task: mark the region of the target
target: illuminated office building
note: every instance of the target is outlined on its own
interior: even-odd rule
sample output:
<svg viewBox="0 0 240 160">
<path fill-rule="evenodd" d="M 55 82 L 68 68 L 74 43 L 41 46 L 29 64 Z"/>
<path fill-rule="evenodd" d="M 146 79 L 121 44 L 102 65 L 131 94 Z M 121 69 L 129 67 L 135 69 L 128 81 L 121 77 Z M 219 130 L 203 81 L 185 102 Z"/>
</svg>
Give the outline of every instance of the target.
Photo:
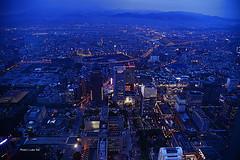
<svg viewBox="0 0 240 160">
<path fill-rule="evenodd" d="M 123 105 L 124 101 L 125 89 L 125 73 L 126 67 L 124 66 L 116 66 L 114 69 L 114 96 L 113 95 L 114 100 L 119 104 L 117 105 Z"/>
</svg>

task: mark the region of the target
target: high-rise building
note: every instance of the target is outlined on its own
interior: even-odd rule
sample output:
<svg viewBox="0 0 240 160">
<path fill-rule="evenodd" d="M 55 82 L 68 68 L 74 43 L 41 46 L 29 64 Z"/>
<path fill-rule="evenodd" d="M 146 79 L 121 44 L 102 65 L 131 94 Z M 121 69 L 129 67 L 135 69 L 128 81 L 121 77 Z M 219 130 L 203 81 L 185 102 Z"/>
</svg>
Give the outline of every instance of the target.
<svg viewBox="0 0 240 160">
<path fill-rule="evenodd" d="M 211 76 L 209 77 L 204 81 L 203 82 L 203 105 L 215 105 L 213 106 L 219 105 L 219 99 L 221 86 L 217 81 L 217 79 Z"/>
<path fill-rule="evenodd" d="M 134 84 L 135 82 L 135 71 L 134 73 L 135 66 L 133 65 L 128 65 L 127 67 L 126 65 L 126 70 L 124 71 L 125 73 L 126 84 Z"/>
<path fill-rule="evenodd" d="M 114 80 L 113 78 L 114 82 L 113 81 L 114 85 L 114 97 L 113 95 L 114 100 L 119 104 L 117 105 L 123 105 L 125 92 L 125 83 L 126 85 L 125 81 L 126 81 L 125 77 L 125 73 L 126 67 L 124 66 L 118 66 L 114 67 Z"/>
<path fill-rule="evenodd" d="M 198 128 L 200 132 L 207 132 L 209 128 L 209 119 L 204 112 L 204 111 L 199 108 L 194 108 L 194 109 L 191 114 L 192 119 L 195 124 Z"/>
<path fill-rule="evenodd" d="M 103 100 L 103 79 L 102 74 L 99 68 L 95 67 L 91 73 L 90 78 L 91 95 L 91 99 L 94 103 L 99 104 L 101 104 Z"/>
<path fill-rule="evenodd" d="M 133 96 L 135 93 L 135 74 L 134 70 L 135 66 L 131 65 L 128 65 L 126 68 L 125 72 L 124 70 L 125 74 L 125 96 Z"/>
<path fill-rule="evenodd" d="M 82 97 L 87 95 L 86 82 L 83 78 L 81 78 L 79 86 L 80 88 L 80 96 Z"/>
<path fill-rule="evenodd" d="M 183 151 L 181 147 L 175 147 L 171 148 L 163 147 L 164 148 L 160 148 L 158 156 L 158 160 L 182 160 L 183 158 Z"/>
<path fill-rule="evenodd" d="M 80 87 L 77 85 L 73 84 L 69 84 L 67 87 L 67 89 L 65 93 L 66 97 L 66 102 L 71 103 L 73 103 L 80 99 L 81 93 Z"/>
<path fill-rule="evenodd" d="M 203 93 L 199 91 L 189 91 L 187 94 L 187 104 L 190 106 L 200 106 L 202 105 L 203 97 Z"/>
<path fill-rule="evenodd" d="M 130 64 L 126 66 L 116 66 L 114 67 L 114 71 L 113 75 L 114 75 L 113 81 L 114 85 L 114 99 L 117 103 L 121 105 L 125 99 L 126 94 L 129 95 L 130 93 L 130 96 L 132 92 L 134 92 L 135 75 L 134 70 L 135 66 Z"/>
<path fill-rule="evenodd" d="M 177 112 L 185 112 L 186 106 L 186 98 L 182 95 L 177 95 L 176 100 L 176 102 L 175 107 Z"/>
</svg>

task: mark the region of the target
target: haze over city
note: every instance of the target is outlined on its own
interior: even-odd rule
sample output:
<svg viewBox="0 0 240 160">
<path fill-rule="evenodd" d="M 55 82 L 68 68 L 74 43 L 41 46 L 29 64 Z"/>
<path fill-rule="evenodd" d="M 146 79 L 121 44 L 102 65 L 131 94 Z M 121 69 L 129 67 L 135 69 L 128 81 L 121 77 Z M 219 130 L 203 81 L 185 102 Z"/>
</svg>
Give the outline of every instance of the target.
<svg viewBox="0 0 240 160">
<path fill-rule="evenodd" d="M 3 0 L 1 2 L 1 13 L 14 13 L 31 11 L 35 10 L 44 11 L 42 10 L 51 11 L 62 12 L 85 11 L 92 11 L 115 10 L 121 10 L 144 11 L 179 11 L 199 13 L 208 15 L 224 17 L 231 18 L 238 18 L 239 14 L 239 4 L 238 0 L 210 0 L 212 1 L 206 0 L 123 0 L 119 1 L 113 0 L 100 0 L 102 1 L 96 0 L 22 0 L 20 4 L 18 0 Z"/>
</svg>

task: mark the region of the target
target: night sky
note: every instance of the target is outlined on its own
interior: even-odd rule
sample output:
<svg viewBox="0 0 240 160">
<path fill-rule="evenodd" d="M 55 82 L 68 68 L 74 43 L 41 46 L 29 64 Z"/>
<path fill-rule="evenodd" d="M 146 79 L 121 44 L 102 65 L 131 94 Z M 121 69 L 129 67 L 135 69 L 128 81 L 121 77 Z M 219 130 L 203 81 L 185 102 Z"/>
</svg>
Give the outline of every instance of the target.
<svg viewBox="0 0 240 160">
<path fill-rule="evenodd" d="M 137 11 L 141 10 L 154 11 L 180 11 L 200 13 L 208 15 L 218 16 L 232 18 L 238 18 L 239 12 L 238 10 L 240 2 L 237 2 L 240 0 L 1 0 L 1 14 L 5 14 L 23 12 L 31 10 L 46 10 L 50 9 L 59 12 L 78 10 L 82 11 L 90 10 L 88 11 L 109 10 L 130 10 Z"/>
</svg>

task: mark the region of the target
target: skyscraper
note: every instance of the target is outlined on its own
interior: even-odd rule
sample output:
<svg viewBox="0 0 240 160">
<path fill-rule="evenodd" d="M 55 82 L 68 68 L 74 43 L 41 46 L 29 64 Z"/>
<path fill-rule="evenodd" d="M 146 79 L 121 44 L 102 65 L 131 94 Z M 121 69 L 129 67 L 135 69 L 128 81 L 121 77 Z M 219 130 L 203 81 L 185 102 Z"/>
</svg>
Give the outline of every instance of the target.
<svg viewBox="0 0 240 160">
<path fill-rule="evenodd" d="M 126 67 L 124 66 L 117 66 L 115 67 L 114 68 L 114 97 L 113 95 L 114 100 L 119 104 L 117 105 L 122 105 L 124 100 L 125 90 L 125 73 Z"/>
<path fill-rule="evenodd" d="M 220 91 L 221 87 L 219 83 L 214 77 L 211 76 L 209 77 L 204 81 L 203 82 L 203 105 L 219 105 L 219 101 Z"/>
<path fill-rule="evenodd" d="M 99 104 L 101 104 L 103 100 L 103 79 L 101 71 L 99 68 L 100 67 L 95 66 L 94 67 L 91 73 L 90 78 L 91 95 L 91 99 L 94 103 Z"/>
</svg>

